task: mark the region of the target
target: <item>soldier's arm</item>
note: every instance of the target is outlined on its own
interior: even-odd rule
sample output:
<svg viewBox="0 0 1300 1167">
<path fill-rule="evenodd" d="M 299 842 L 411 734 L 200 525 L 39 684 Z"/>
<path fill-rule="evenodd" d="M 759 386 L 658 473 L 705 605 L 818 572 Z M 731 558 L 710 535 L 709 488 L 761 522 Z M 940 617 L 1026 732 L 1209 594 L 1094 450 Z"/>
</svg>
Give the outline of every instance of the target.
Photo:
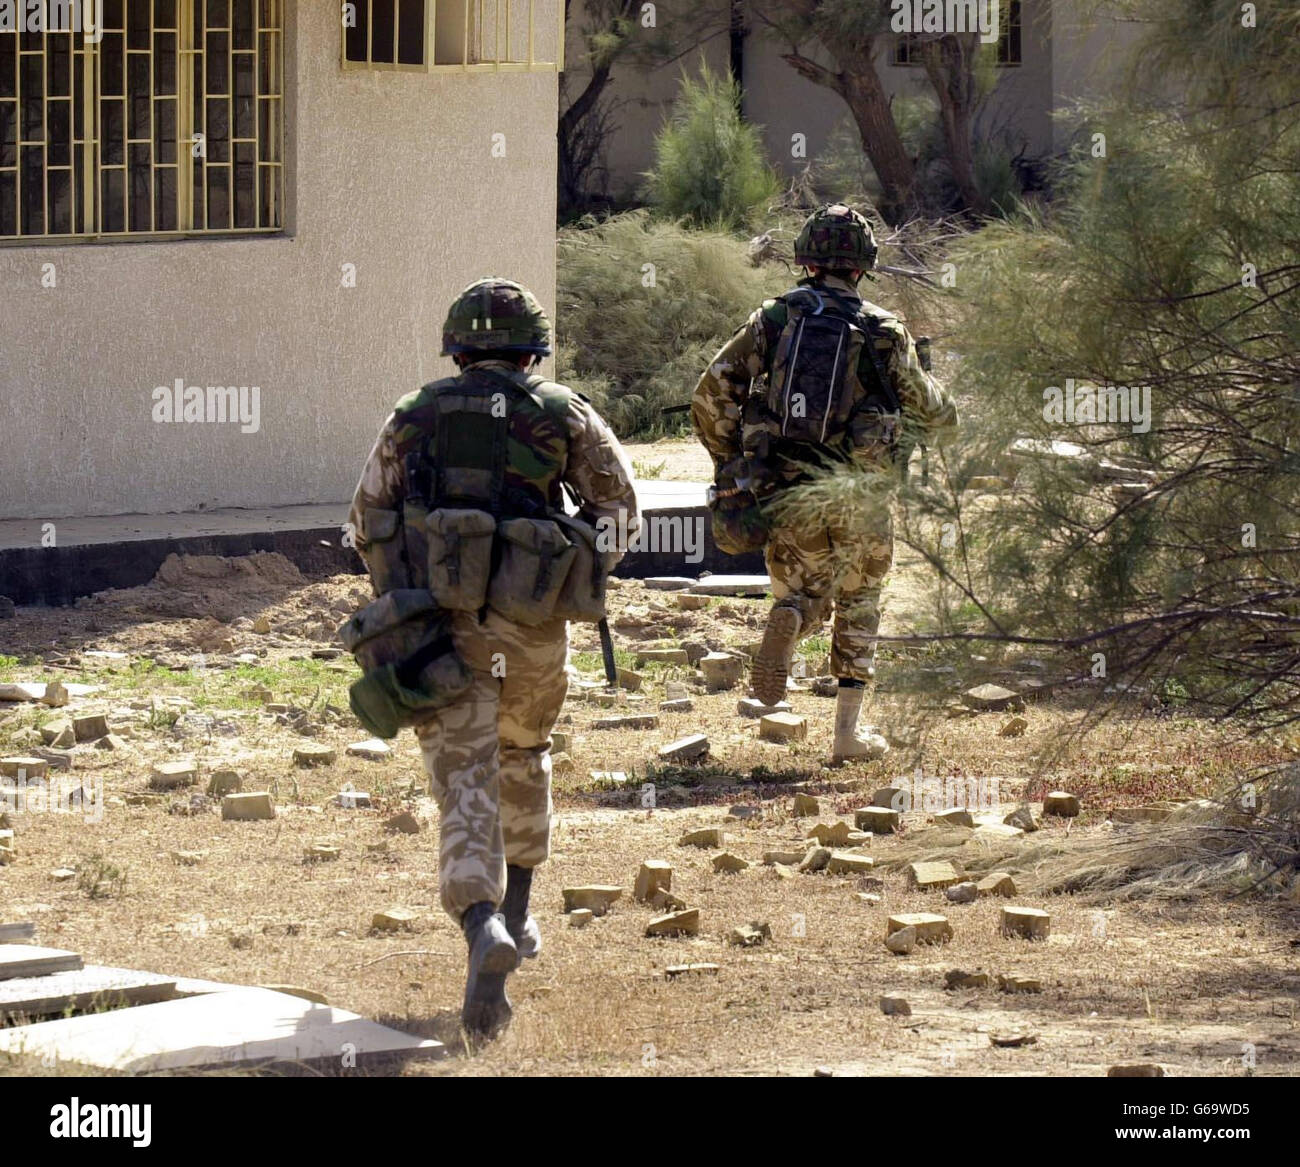
<svg viewBox="0 0 1300 1167">
<path fill-rule="evenodd" d="M 581 499 L 584 516 L 600 530 L 612 528 L 615 532 L 625 530 L 629 539 L 639 528 L 641 522 L 630 460 L 614 433 L 591 405 L 576 395 L 570 405 L 568 416 L 570 447 L 563 480 L 576 490 Z M 626 553 L 626 546 L 606 551 L 605 568 L 610 571 Z"/>
<path fill-rule="evenodd" d="M 894 341 L 886 357 L 886 371 L 903 408 L 905 436 L 925 440 L 958 425 L 957 409 L 954 402 L 941 383 L 921 366 L 912 337 L 902 322 L 892 319 L 882 322 L 882 329 Z"/>
<path fill-rule="evenodd" d="M 742 411 L 753 382 L 763 371 L 768 342 L 767 331 L 763 310 L 759 309 L 753 313 L 743 326 L 723 345 L 699 380 L 692 399 L 691 416 L 695 432 L 713 459 L 716 477 L 726 464 L 740 457 L 743 451 L 741 427 Z"/>
<path fill-rule="evenodd" d="M 404 469 L 395 451 L 393 420 L 391 415 L 382 428 L 366 461 L 349 510 L 348 523 L 353 535 L 358 553 L 370 568 L 370 545 L 366 528 L 366 510 L 399 510 L 404 493 Z"/>
</svg>

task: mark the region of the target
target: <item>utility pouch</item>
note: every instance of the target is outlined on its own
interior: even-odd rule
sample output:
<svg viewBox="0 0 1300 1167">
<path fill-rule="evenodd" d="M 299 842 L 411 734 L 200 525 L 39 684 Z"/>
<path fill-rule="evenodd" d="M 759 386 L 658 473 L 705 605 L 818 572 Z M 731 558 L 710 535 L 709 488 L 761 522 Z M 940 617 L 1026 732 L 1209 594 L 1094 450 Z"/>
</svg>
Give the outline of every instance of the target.
<svg viewBox="0 0 1300 1167">
<path fill-rule="evenodd" d="M 413 725 L 429 713 L 454 701 L 470 688 L 473 675 L 456 653 L 451 638 L 449 616 L 439 608 L 430 592 L 423 589 L 399 589 L 385 593 L 357 613 L 338 629 L 340 638 L 365 672 L 349 689 L 352 711 L 370 731 L 383 738 L 392 738 L 401 727 Z"/>
<path fill-rule="evenodd" d="M 501 615 L 514 622 L 528 626 L 536 626 L 553 618 L 560 593 L 577 556 L 577 552 L 556 522 L 548 520 L 517 518 L 502 521 L 497 528 L 500 541 L 500 561 L 489 586 L 488 603 Z"/>
<path fill-rule="evenodd" d="M 769 533 L 769 527 L 758 500 L 753 491 L 738 487 L 733 480 L 720 478 L 718 484 L 709 488 L 706 498 L 714 541 L 718 548 L 728 554 L 737 555 L 759 550 L 765 546 Z"/>
<path fill-rule="evenodd" d="M 427 519 L 429 588 L 439 605 L 446 610 L 479 611 L 486 603 L 492 570 L 492 554 L 497 522 L 489 512 L 473 509 L 443 509 L 431 511 Z"/>
<path fill-rule="evenodd" d="M 427 574 L 428 562 L 427 507 L 419 497 L 408 497 L 403 503 L 402 533 L 407 565 L 407 588 L 424 588 L 428 586 Z"/>
<path fill-rule="evenodd" d="M 364 511 L 362 536 L 369 548 L 366 561 L 375 591 L 379 593 L 410 587 L 410 582 L 404 542 L 400 536 L 401 517 L 398 511 L 375 508 L 368 508 Z"/>
<path fill-rule="evenodd" d="M 555 606 L 554 616 L 572 621 L 597 623 L 606 616 L 605 606 L 607 573 L 604 569 L 604 557 L 597 547 L 597 533 L 594 527 L 582 520 L 571 516 L 564 516 L 556 519 L 575 551 L 573 562 L 566 576 Z"/>
</svg>

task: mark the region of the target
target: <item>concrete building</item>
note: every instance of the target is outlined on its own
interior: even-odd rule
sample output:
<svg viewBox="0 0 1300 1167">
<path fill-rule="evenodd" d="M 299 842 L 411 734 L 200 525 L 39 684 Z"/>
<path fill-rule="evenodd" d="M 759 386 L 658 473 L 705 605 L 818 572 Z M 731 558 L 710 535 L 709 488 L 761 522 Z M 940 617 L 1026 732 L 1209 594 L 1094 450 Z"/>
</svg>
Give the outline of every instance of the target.
<svg viewBox="0 0 1300 1167">
<path fill-rule="evenodd" d="M 445 307 L 461 286 L 487 273 L 516 277 L 553 308 L 556 75 L 562 60 L 560 0 L 102 0 L 97 25 L 93 0 L 69 22 L 54 0 L 46 26 L 14 25 L 31 6 L 0 2 L 0 511 L 0 519 L 32 520 L 31 533 L 62 516 L 153 514 L 346 500 L 383 417 L 399 395 L 451 368 L 438 354 Z"/>
<path fill-rule="evenodd" d="M 1030 158 L 1044 157 L 1064 147 L 1066 129 L 1052 118 L 1053 112 L 1074 101 L 1103 91 L 1116 82 L 1139 31 L 1135 26 L 1093 17 L 1079 0 L 1002 0 L 996 85 L 980 114 L 980 131 L 994 133 Z M 826 149 L 837 126 L 851 126 L 847 105 L 837 94 L 800 76 L 781 56 L 790 49 L 766 27 L 761 13 L 772 6 L 759 0 L 738 0 L 744 31 L 740 49 L 745 118 L 762 127 L 770 160 L 787 174 L 796 173 Z M 673 64 L 645 71 L 620 63 L 606 94 L 617 107 L 613 118 L 619 129 L 609 142 L 607 156 L 610 192 L 616 196 L 636 188 L 653 159 L 653 138 L 669 112 L 683 70 L 694 72 L 701 54 L 713 70 L 726 71 L 733 59 L 732 37 L 720 25 L 720 31 Z M 878 38 L 877 68 L 890 98 L 932 95 L 921 67 L 909 53 L 905 37 L 887 34 Z M 582 17 L 576 1 L 568 26 L 566 85 L 573 94 L 589 74 L 583 60 Z M 802 54 L 822 64 L 830 64 L 814 41 L 799 45 Z"/>
</svg>

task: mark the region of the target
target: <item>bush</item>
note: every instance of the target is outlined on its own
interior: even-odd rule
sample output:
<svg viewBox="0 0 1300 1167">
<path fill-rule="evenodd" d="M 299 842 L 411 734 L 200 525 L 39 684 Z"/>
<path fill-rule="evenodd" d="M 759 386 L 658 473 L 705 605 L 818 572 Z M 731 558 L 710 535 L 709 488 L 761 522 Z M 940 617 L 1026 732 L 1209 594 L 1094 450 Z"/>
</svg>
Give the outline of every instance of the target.
<svg viewBox="0 0 1300 1167">
<path fill-rule="evenodd" d="M 687 230 L 680 225 L 654 220 L 644 211 L 634 211 L 599 222 L 589 219 L 559 232 L 557 244 L 557 378 L 591 397 L 621 436 L 655 436 L 687 425 L 687 415 L 662 418 L 663 406 L 687 402 L 705 365 L 762 300 L 794 286 L 795 276 L 778 266 L 753 267 L 745 243 L 721 230 Z"/>
<path fill-rule="evenodd" d="M 646 174 L 648 198 L 661 215 L 702 227 L 739 228 L 747 225 L 756 209 L 774 200 L 780 188 L 780 181 L 765 159 L 759 127 L 743 122 L 739 110 L 740 92 L 734 81 L 714 74 L 702 63 L 698 81 L 684 75 L 671 117 L 656 138 L 654 168 Z"/>
</svg>

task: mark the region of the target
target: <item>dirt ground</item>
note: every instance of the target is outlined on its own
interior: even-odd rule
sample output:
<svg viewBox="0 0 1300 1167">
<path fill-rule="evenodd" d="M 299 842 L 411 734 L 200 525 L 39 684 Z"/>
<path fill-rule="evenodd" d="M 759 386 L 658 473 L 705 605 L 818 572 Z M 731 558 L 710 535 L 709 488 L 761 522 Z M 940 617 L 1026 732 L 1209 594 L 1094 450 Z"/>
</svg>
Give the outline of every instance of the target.
<svg viewBox="0 0 1300 1167">
<path fill-rule="evenodd" d="M 712 461 L 703 446 L 693 438 L 663 439 L 653 442 L 625 442 L 624 447 L 636 471 L 638 479 L 675 481 L 710 482 L 714 479 Z"/>
<path fill-rule="evenodd" d="M 405 1074 L 794 1074 L 1100 1075 L 1117 1062 L 1161 1062 L 1172 1075 L 1292 1075 L 1300 1065 L 1298 1017 L 1300 902 L 1283 896 L 1138 903 L 1046 894 L 1037 883 L 1037 854 L 1129 828 L 1108 821 L 1114 808 L 1205 794 L 1278 750 L 1132 695 L 1097 730 L 1082 732 L 1101 683 L 1065 683 L 1025 708 L 1022 735 L 1000 736 L 1011 713 L 951 716 L 954 697 L 980 681 L 1059 680 L 1070 673 L 1064 661 L 884 651 L 870 714 L 895 746 L 881 762 L 827 768 L 833 704 L 802 681 L 789 700 L 809 726 L 806 742 L 771 744 L 735 709 L 746 688 L 707 694 L 688 666 L 647 665 L 619 711 L 590 704 L 577 680 L 599 677 L 594 628 L 574 629 L 574 682 L 558 729 L 572 739 L 556 781 L 555 853 L 534 882 L 545 952 L 511 980 L 516 1019 L 501 1041 L 471 1055 L 457 1033 L 464 942 L 437 905 L 437 811 L 425 794 L 414 737 L 406 732 L 381 762 L 346 755 L 345 747 L 368 736 L 347 711 L 346 688 L 358 672 L 336 643 L 335 628 L 369 593 L 360 576 L 308 581 L 278 555 L 169 561 L 151 586 L 92 597 L 67 610 L 23 608 L 0 628 L 0 681 L 65 679 L 102 687 L 64 709 L 0 704 L 0 755 L 22 754 L 41 744 L 40 726 L 90 709 L 106 712 L 117 749 L 82 743 L 69 751 L 74 775 L 103 782 L 108 811 L 98 824 L 69 813 L 15 814 L 16 860 L 0 869 L 0 919 L 34 920 L 39 943 L 78 950 L 87 961 L 246 984 L 292 983 L 325 994 L 331 1003 L 449 1043 L 451 1058 L 406 1067 Z M 905 815 L 903 832 L 842 849 L 875 859 L 881 902 L 864 901 L 860 877 L 786 872 L 761 863 L 765 850 L 802 850 L 817 823 L 848 822 L 877 788 L 915 779 L 981 779 L 996 798 L 995 817 L 1057 788 L 1079 794 L 1084 813 L 1013 841 L 932 826 L 924 806 Z M 767 605 L 760 599 L 716 599 L 703 611 L 681 611 L 674 597 L 625 580 L 612 590 L 611 618 L 622 665 L 633 667 L 639 647 L 744 650 L 758 640 Z M 952 905 L 940 891 L 909 891 L 905 863 L 942 855 L 975 878 L 994 867 L 1014 872 L 1018 897 Z M 670 861 L 674 892 L 702 912 L 699 936 L 648 940 L 643 932 L 654 911 L 630 896 L 641 860 Z M 271 789 L 278 811 L 275 822 L 227 822 L 201 793 L 214 769 L 241 769 L 246 790 Z M 951 942 L 895 957 L 882 943 L 891 913 L 941 911 L 955 929 Z M 562 887 L 611 883 L 627 889 L 608 915 L 574 929 L 562 912 Z M 612 712 L 657 712 L 668 683 L 687 685 L 692 712 L 660 712 L 657 730 L 607 731 L 592 724 Z M 1049 941 L 1004 940 L 997 921 L 1007 901 L 1051 912 Z M 727 849 L 753 864 L 737 874 L 714 873 L 714 850 L 677 845 L 686 829 L 724 827 Z M 193 792 L 149 794 L 150 764 L 192 757 L 201 775 Z M 911 564 L 900 564 L 886 629 L 906 627 L 920 608 Z M 709 757 L 697 766 L 660 763 L 659 747 L 697 731 L 709 735 Z M 419 913 L 409 933 L 372 935 L 372 915 L 395 904 Z M 312 769 L 294 765 L 292 750 L 306 741 L 337 747 L 337 762 Z M 954 968 L 991 973 L 990 988 L 946 991 L 943 973 Z M 732 928 L 766 922 L 771 937 L 752 949 L 727 943 Z M 1041 993 L 1000 993 L 996 977 L 1013 971 L 1040 979 Z M 386 833 L 384 821 L 407 808 L 421 821 L 419 834 Z M 372 794 L 372 809 L 341 810 L 332 799 L 347 787 Z M 907 997 L 911 1016 L 884 1016 L 878 999 L 888 991 Z M 337 861 L 305 863 L 303 850 L 319 841 L 340 847 Z M 803 644 L 808 674 L 821 671 L 825 636 Z M 668 965 L 715 963 L 717 972 L 666 978 Z M 817 816 L 793 817 L 795 792 L 820 799 Z M 994 1048 L 990 1038 L 1014 1032 L 1037 1039 L 1018 1048 Z M 592 771 L 626 773 L 624 786 L 593 778 Z M 654 808 L 643 806 L 644 783 L 654 783 Z M 176 860 L 175 852 L 201 852 L 194 866 Z"/>
</svg>

